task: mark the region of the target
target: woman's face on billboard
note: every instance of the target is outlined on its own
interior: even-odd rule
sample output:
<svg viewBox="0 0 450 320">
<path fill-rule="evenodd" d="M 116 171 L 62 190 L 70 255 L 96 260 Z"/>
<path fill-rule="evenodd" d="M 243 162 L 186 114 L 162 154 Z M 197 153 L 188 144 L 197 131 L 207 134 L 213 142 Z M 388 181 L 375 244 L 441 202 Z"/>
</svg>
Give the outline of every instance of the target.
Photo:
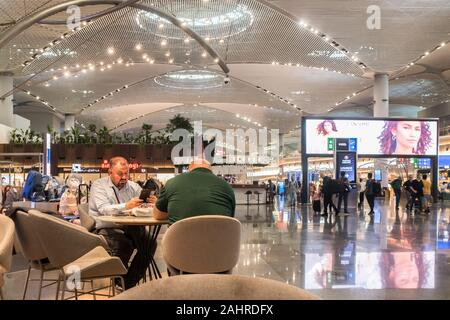
<svg viewBox="0 0 450 320">
<path fill-rule="evenodd" d="M 331 122 L 327 121 L 325 122 L 324 123 L 324 129 L 326 133 L 328 133 L 332 132 L 333 127 Z"/>
<path fill-rule="evenodd" d="M 398 121 L 396 127 L 393 128 L 391 133 L 395 137 L 397 144 L 396 153 L 407 153 L 405 154 L 411 153 L 417 149 L 417 145 L 421 135 L 421 122 L 417 121 Z"/>
<path fill-rule="evenodd" d="M 395 288 L 419 288 L 419 271 L 416 264 L 414 258 L 409 254 L 405 254 L 401 253 L 394 256 L 395 264 L 392 269 L 390 273 L 391 281 L 394 284 Z"/>
</svg>

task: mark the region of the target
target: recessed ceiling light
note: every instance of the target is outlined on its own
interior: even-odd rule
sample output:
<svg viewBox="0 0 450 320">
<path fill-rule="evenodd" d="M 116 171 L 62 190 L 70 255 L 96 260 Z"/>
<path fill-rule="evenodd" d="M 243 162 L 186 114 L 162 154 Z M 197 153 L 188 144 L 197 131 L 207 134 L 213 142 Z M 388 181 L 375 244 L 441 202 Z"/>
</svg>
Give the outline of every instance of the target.
<svg viewBox="0 0 450 320">
<path fill-rule="evenodd" d="M 115 53 L 115 49 L 112 47 L 110 47 L 110 49 L 109 47 L 107 51 L 109 55 L 113 55 Z"/>
<path fill-rule="evenodd" d="M 141 44 L 137 44 L 135 47 L 136 50 L 141 50 L 142 49 L 142 45 Z"/>
</svg>

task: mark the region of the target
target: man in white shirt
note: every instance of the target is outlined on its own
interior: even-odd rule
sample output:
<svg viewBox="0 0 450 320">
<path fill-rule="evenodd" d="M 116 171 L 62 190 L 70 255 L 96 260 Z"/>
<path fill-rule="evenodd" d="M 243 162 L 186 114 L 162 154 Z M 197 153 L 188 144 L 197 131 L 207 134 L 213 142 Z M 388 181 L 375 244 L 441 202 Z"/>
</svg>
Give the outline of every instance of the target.
<svg viewBox="0 0 450 320">
<path fill-rule="evenodd" d="M 129 168 L 128 161 L 122 157 L 113 157 L 110 161 L 109 177 L 100 178 L 92 184 L 89 206 L 89 213 L 96 221 L 96 227 L 97 233 L 103 235 L 107 241 L 113 255 L 118 256 L 122 261 L 125 266 L 128 266 L 130 258 L 137 247 L 136 243 L 145 239 L 150 239 L 144 226 L 122 226 L 111 223 L 106 223 L 99 220 L 97 216 L 104 215 L 111 215 L 127 209 L 132 209 L 139 206 L 144 202 L 138 198 L 142 189 L 137 183 L 129 181 Z M 125 289 L 135 286 L 145 274 L 150 262 L 142 262 L 145 258 L 146 254 L 138 250 L 132 261 L 127 274 L 124 278 L 125 284 Z M 157 199 L 153 196 L 146 200 L 151 203 L 155 203 Z"/>
<path fill-rule="evenodd" d="M 359 184 L 358 182 L 357 187 L 359 194 L 359 198 L 358 209 L 364 209 L 364 196 L 366 188 L 366 183 L 361 177 L 359 180 Z"/>
</svg>

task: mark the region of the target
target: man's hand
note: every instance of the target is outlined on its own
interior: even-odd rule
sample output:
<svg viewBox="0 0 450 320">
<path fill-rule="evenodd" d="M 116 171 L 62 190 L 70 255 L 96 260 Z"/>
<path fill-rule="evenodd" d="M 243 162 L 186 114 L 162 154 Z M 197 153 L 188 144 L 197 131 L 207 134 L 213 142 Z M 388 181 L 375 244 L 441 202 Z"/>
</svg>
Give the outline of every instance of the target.
<svg viewBox="0 0 450 320">
<path fill-rule="evenodd" d="M 151 196 L 147 198 L 147 203 L 154 204 L 156 203 L 158 198 L 156 196 L 152 195 Z"/>
<path fill-rule="evenodd" d="M 139 199 L 138 197 L 134 197 L 126 203 L 125 207 L 127 210 L 132 209 L 139 206 L 143 203 L 143 200 Z"/>
</svg>

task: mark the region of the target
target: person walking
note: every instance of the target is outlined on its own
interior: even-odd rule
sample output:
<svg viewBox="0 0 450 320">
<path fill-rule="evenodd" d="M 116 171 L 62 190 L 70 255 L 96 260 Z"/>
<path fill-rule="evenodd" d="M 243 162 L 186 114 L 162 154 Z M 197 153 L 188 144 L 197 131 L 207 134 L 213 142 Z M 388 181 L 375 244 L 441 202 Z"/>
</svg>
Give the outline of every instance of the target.
<svg viewBox="0 0 450 320">
<path fill-rule="evenodd" d="M 322 191 L 324 198 L 324 212 L 321 216 L 327 216 L 328 214 L 328 209 L 330 210 L 330 214 L 332 208 L 335 210 L 336 214 L 340 211 L 338 209 L 334 204 L 332 199 L 334 193 L 333 182 L 331 178 L 327 176 L 326 175 L 323 179 L 323 186 Z"/>
<path fill-rule="evenodd" d="M 408 180 L 403 183 L 403 187 L 405 191 L 407 199 L 406 209 L 409 213 L 410 212 L 412 211 L 413 203 L 413 193 L 411 189 L 413 180 L 413 175 L 408 175 Z"/>
<path fill-rule="evenodd" d="M 396 210 L 399 210 L 399 204 L 401 197 L 402 180 L 400 176 L 396 176 L 398 177 L 391 182 L 391 186 L 393 189 L 395 196 L 395 206 Z"/>
<path fill-rule="evenodd" d="M 358 208 L 359 210 L 364 209 L 364 196 L 366 188 L 366 181 L 361 178 L 359 180 L 359 184 L 358 182 L 357 187 L 359 194 L 359 199 Z"/>
<path fill-rule="evenodd" d="M 370 210 L 368 214 L 369 216 L 373 216 L 374 214 L 374 198 L 375 200 L 374 184 L 375 182 L 372 177 L 372 173 L 368 173 L 368 179 L 366 183 L 366 188 L 365 192 L 366 198 L 370 208 Z"/>
<path fill-rule="evenodd" d="M 290 181 L 286 179 L 287 189 L 287 200 L 290 206 L 294 206 L 296 205 L 297 191 L 297 185 L 293 176 Z"/>
<path fill-rule="evenodd" d="M 413 180 L 411 184 L 412 198 L 412 202 L 414 206 L 415 204 L 416 209 L 419 213 L 422 212 L 422 199 L 424 195 L 424 186 L 423 182 L 418 178 L 420 177 L 415 177 L 417 178 Z"/>
<path fill-rule="evenodd" d="M 429 208 L 432 200 L 431 193 L 431 182 L 427 179 L 428 177 L 425 173 L 422 177 L 423 189 L 422 205 L 423 205 L 425 214 L 430 212 L 430 210 Z"/>
<path fill-rule="evenodd" d="M 341 211 L 341 206 L 343 200 L 344 203 L 344 215 L 348 215 L 348 195 L 350 191 L 350 186 L 348 178 L 345 176 L 345 172 L 341 172 L 339 180 L 339 184 L 338 205 L 338 211 Z"/>
<path fill-rule="evenodd" d="M 315 214 L 319 214 L 321 211 L 321 201 L 320 203 L 321 194 L 320 189 L 316 187 L 317 186 L 313 183 L 311 183 L 310 186 L 310 193 L 313 206 L 314 215 Z"/>
</svg>

